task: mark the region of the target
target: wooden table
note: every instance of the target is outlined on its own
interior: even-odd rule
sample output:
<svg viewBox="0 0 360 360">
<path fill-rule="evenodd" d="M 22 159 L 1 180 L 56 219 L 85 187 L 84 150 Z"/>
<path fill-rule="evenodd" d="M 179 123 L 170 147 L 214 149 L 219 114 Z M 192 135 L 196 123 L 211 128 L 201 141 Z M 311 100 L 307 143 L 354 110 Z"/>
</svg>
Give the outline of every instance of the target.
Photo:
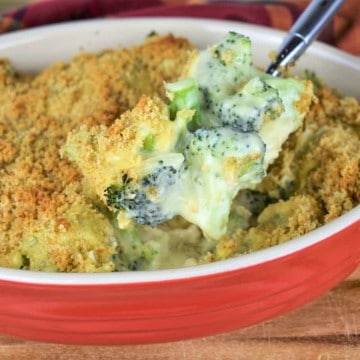
<svg viewBox="0 0 360 360">
<path fill-rule="evenodd" d="M 29 341 L 0 335 L 0 360 L 7 360 L 108 360 L 123 359 L 127 360 L 150 359 L 181 359 L 185 360 L 200 359 L 209 360 L 216 359 L 221 360 L 234 359 L 307 360 L 311 359 L 322 360 L 355 360 L 360 359 L 360 267 L 352 275 L 332 290 L 310 303 L 298 309 L 277 318 L 248 328 L 214 336 L 170 343 L 161 344 L 130 346 L 82 346 L 53 344 Z"/>
</svg>

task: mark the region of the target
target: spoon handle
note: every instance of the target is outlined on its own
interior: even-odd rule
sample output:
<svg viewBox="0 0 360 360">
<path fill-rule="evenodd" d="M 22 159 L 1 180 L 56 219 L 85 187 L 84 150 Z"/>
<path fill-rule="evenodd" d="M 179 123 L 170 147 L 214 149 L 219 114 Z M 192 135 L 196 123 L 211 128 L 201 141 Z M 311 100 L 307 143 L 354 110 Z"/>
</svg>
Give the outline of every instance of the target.
<svg viewBox="0 0 360 360">
<path fill-rule="evenodd" d="M 344 0 L 313 0 L 301 15 L 296 21 L 281 44 L 278 53 L 276 60 L 271 64 L 266 71 L 269 74 L 276 76 L 280 75 L 279 67 L 283 67 L 296 61 L 299 57 L 320 33 L 332 18 L 340 7 L 344 2 Z"/>
</svg>

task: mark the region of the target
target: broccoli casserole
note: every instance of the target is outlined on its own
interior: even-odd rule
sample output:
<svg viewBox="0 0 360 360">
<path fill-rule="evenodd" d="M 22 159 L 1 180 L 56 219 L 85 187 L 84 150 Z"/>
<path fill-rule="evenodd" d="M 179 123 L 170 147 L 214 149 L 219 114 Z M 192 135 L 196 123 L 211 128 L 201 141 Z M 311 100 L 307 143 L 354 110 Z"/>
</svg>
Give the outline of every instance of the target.
<svg viewBox="0 0 360 360">
<path fill-rule="evenodd" d="M 108 50 L 97 54 L 81 54 L 68 63 L 57 63 L 34 76 L 19 74 L 5 59 L 0 62 L 0 205 L 0 266 L 46 271 L 86 272 L 140 270 L 188 266 L 227 258 L 277 244 L 303 234 L 339 216 L 359 203 L 360 116 L 358 102 L 353 98 L 340 96 L 310 75 L 304 80 L 270 78 L 253 67 L 249 39 L 231 32 L 221 43 L 203 51 L 196 49 L 188 40 L 171 36 L 150 36 L 143 44 L 127 49 Z"/>
</svg>

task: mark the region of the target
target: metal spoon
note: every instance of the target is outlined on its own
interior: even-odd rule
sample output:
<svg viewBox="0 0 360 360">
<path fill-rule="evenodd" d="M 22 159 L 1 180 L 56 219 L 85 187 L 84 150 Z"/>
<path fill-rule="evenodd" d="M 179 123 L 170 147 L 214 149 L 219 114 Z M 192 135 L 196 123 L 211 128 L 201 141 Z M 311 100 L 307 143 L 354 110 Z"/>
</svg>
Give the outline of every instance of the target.
<svg viewBox="0 0 360 360">
<path fill-rule="evenodd" d="M 266 71 L 266 73 L 276 76 L 282 75 L 281 74 L 280 68 L 295 62 L 304 52 L 307 48 L 317 37 L 332 18 L 344 2 L 344 0 L 313 0 L 297 20 L 294 24 L 281 44 L 278 53 L 276 60 L 270 64 Z"/>
</svg>

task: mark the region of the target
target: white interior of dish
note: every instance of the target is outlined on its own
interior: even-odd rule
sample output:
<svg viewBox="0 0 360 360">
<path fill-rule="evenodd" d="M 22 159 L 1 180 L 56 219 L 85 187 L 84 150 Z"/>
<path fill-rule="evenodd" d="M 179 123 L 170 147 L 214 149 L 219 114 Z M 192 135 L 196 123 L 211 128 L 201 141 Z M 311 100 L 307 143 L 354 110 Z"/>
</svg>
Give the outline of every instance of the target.
<svg viewBox="0 0 360 360">
<path fill-rule="evenodd" d="M 59 60 L 66 61 L 79 52 L 94 52 L 104 49 L 120 46 L 125 47 L 142 42 L 145 36 L 155 30 L 160 34 L 171 33 L 189 38 L 193 43 L 202 48 L 217 42 L 229 31 L 235 31 L 251 37 L 253 44 L 254 64 L 265 68 L 269 62 L 269 52 L 276 50 L 284 36 L 283 32 L 263 27 L 230 21 L 178 18 L 133 18 L 131 19 L 84 21 L 47 26 L 5 35 L 0 38 L 0 57 L 8 57 L 17 69 L 28 72 L 35 72 Z M 117 273 L 83 274 L 46 273 L 0 268 L 0 279 L 32 283 L 55 284 L 82 284 L 137 283 L 188 278 L 224 272 L 258 264 L 284 256 L 316 243 L 345 228 L 360 219 L 360 205 L 351 211 L 328 224 L 303 236 L 285 243 L 247 255 L 240 256 L 219 262 L 186 268 L 154 271 Z M 360 100 L 360 59 L 321 43 L 314 43 L 298 62 L 294 71 L 301 75 L 307 69 L 313 71 L 329 85 L 337 89 L 345 95 L 352 95 Z"/>
</svg>

